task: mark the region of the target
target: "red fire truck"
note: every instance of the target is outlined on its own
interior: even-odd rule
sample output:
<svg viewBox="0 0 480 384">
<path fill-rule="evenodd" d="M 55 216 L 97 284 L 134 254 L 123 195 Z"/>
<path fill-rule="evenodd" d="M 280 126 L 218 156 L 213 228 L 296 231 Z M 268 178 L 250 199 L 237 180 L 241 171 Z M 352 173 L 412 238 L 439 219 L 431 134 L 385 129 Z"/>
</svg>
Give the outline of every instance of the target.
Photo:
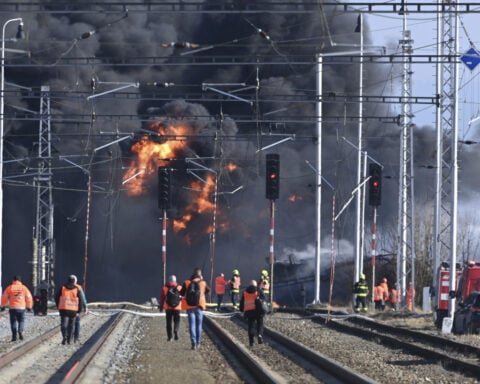
<svg viewBox="0 0 480 384">
<path fill-rule="evenodd" d="M 439 268 L 437 275 L 437 280 L 436 291 L 434 297 L 434 317 L 435 325 L 439 328 L 441 328 L 443 323 L 443 319 L 448 316 L 448 309 L 450 290 L 450 265 L 446 262 L 442 262 Z M 456 266 L 457 279 L 456 280 L 458 287 L 458 279 L 462 272 L 462 269 L 458 263 Z"/>
<path fill-rule="evenodd" d="M 477 321 L 479 308 L 469 304 L 465 305 L 467 299 L 473 292 L 480 292 L 480 263 L 472 261 L 470 261 L 463 267 L 457 264 L 456 271 L 457 277 L 455 294 L 457 307 L 455 311 L 453 322 L 453 331 L 457 333 L 463 333 L 474 328 L 470 322 Z M 434 312 L 435 316 L 435 324 L 438 328 L 442 328 L 443 319 L 448 316 L 448 305 L 450 294 L 450 268 L 448 263 L 443 262 L 440 266 L 437 277 L 437 293 L 435 296 Z"/>
</svg>

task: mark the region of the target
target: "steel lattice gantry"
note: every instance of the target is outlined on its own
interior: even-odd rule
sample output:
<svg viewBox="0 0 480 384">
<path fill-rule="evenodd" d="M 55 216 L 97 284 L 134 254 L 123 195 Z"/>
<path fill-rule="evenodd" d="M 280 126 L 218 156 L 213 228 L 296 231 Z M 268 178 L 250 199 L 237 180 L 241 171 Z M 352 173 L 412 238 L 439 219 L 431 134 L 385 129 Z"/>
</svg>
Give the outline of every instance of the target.
<svg viewBox="0 0 480 384">
<path fill-rule="evenodd" d="M 411 102 L 404 102 L 402 105 L 402 112 L 400 146 L 399 192 L 399 204 L 397 254 L 397 278 L 396 283 L 400 289 L 403 305 L 405 302 L 405 295 L 407 288 L 407 265 L 410 260 L 411 276 L 411 282 L 414 283 L 414 261 L 415 257 L 414 228 L 414 191 L 413 174 L 414 170 L 413 165 L 413 115 Z M 411 96 L 412 90 L 412 64 L 406 60 L 403 64 L 402 85 L 402 94 L 406 101 Z M 407 28 L 407 8 L 403 15 L 403 37 L 400 41 L 403 55 L 407 56 L 412 54 L 412 44 L 411 33 Z"/>
<path fill-rule="evenodd" d="M 52 181 L 51 158 L 51 140 L 50 117 L 50 90 L 49 86 L 41 86 L 39 134 L 38 143 L 38 170 L 37 174 L 34 178 L 34 184 L 36 191 L 36 221 L 34 230 L 33 249 L 32 276 L 32 285 L 36 295 L 41 288 L 46 288 L 50 297 L 54 296 L 54 264 L 55 260 L 54 253 L 53 221 Z"/>
<path fill-rule="evenodd" d="M 437 147 L 436 170 L 436 188 L 433 254 L 434 262 L 434 285 L 438 294 L 440 288 L 436 286 L 436 275 L 441 261 L 450 261 L 450 291 L 454 291 L 456 287 L 457 197 L 458 188 L 457 184 L 458 176 L 457 154 L 458 124 L 458 62 L 444 61 L 437 64 L 437 89 L 440 96 L 440 103 L 437 109 Z M 438 13 L 437 20 L 437 48 L 440 54 L 446 53 L 450 55 L 456 54 L 459 44 L 457 4 L 449 1 L 443 1 L 443 7 L 448 7 L 450 12 Z M 449 299 L 449 317 L 453 319 L 453 312 L 455 308 L 455 300 L 453 296 Z"/>
</svg>

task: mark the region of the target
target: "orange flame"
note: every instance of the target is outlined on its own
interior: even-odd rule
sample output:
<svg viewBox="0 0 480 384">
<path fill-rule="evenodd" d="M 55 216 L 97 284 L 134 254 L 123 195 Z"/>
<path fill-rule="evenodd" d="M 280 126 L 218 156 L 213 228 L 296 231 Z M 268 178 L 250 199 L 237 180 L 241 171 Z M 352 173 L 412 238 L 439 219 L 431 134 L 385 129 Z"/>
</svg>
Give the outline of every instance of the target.
<svg viewBox="0 0 480 384">
<path fill-rule="evenodd" d="M 137 155 L 136 159 L 132 160 L 129 168 L 123 177 L 123 182 L 127 189 L 128 196 L 138 196 L 144 193 L 144 186 L 150 174 L 156 172 L 158 165 L 165 161 L 161 159 L 174 157 L 177 151 L 185 147 L 186 144 L 184 140 L 170 140 L 160 143 L 152 141 L 148 135 L 143 135 L 139 141 L 132 146 L 131 151 Z M 165 135 L 185 135 L 190 129 L 182 125 L 176 126 L 172 125 L 165 127 L 158 122 L 156 122 L 150 125 L 150 128 L 154 129 L 159 133 Z"/>
<path fill-rule="evenodd" d="M 299 201 L 303 200 L 303 197 L 298 195 L 291 195 L 288 199 L 289 201 L 293 203 Z"/>
<path fill-rule="evenodd" d="M 173 227 L 176 232 L 181 230 L 186 229 L 187 225 L 193 218 L 192 212 L 200 214 L 213 211 L 214 203 L 210 199 L 211 193 L 213 192 L 215 185 L 215 181 L 212 175 L 208 175 L 205 183 L 196 180 L 192 182 L 190 187 L 198 196 L 194 201 L 187 205 L 186 210 L 188 213 L 181 218 L 173 221 Z M 208 234 L 212 228 L 206 230 Z"/>
<path fill-rule="evenodd" d="M 229 171 L 230 172 L 232 172 L 238 168 L 239 167 L 235 164 L 233 163 L 229 163 L 225 165 L 225 169 Z"/>
</svg>

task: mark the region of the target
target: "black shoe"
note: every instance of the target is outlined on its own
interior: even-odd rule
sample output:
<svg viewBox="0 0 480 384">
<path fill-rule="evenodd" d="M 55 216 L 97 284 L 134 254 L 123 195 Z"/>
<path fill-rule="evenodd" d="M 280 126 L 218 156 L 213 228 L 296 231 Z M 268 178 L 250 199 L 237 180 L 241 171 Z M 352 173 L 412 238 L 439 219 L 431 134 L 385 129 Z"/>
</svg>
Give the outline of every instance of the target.
<svg viewBox="0 0 480 384">
<path fill-rule="evenodd" d="M 262 336 L 258 336 L 258 344 L 263 344 L 263 337 Z"/>
<path fill-rule="evenodd" d="M 61 344 L 64 345 L 66 344 L 67 339 L 65 338 L 64 337 Z"/>
<path fill-rule="evenodd" d="M 16 336 L 12 336 L 11 342 L 15 342 L 17 340 Z"/>
<path fill-rule="evenodd" d="M 174 332 L 174 339 L 177 340 L 179 339 L 178 334 L 177 332 Z"/>
<path fill-rule="evenodd" d="M 71 338 L 68 338 L 67 341 L 67 342 L 70 346 L 71 342 Z"/>
<path fill-rule="evenodd" d="M 77 343 L 79 339 L 78 337 L 74 337 L 74 341 L 73 339 L 74 343 Z"/>
<path fill-rule="evenodd" d="M 19 339 L 22 340 L 24 339 L 23 336 L 22 332 L 19 332 Z"/>
<path fill-rule="evenodd" d="M 167 337 L 167 341 L 170 342 L 172 339 L 172 337 Z"/>
<path fill-rule="evenodd" d="M 196 344 L 192 344 L 191 348 L 192 350 L 196 350 L 197 348 Z"/>
</svg>

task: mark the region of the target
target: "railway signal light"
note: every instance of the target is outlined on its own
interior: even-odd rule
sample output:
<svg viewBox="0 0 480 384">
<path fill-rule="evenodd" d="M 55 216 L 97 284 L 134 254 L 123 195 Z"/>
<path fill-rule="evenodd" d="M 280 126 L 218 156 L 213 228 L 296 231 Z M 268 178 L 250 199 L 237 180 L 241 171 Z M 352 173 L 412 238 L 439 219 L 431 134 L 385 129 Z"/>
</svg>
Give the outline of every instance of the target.
<svg viewBox="0 0 480 384">
<path fill-rule="evenodd" d="M 374 162 L 369 165 L 369 174 L 370 178 L 369 183 L 369 205 L 377 207 L 381 205 L 381 200 L 382 178 L 382 167 Z"/>
<path fill-rule="evenodd" d="M 279 197 L 280 170 L 280 160 L 278 154 L 267 154 L 266 157 L 266 198 L 272 200 L 278 199 Z"/>
<path fill-rule="evenodd" d="M 171 199 L 171 195 L 170 191 L 171 187 L 170 172 L 168 168 L 162 167 L 158 167 L 158 205 L 160 209 L 165 210 L 170 208 Z"/>
</svg>

